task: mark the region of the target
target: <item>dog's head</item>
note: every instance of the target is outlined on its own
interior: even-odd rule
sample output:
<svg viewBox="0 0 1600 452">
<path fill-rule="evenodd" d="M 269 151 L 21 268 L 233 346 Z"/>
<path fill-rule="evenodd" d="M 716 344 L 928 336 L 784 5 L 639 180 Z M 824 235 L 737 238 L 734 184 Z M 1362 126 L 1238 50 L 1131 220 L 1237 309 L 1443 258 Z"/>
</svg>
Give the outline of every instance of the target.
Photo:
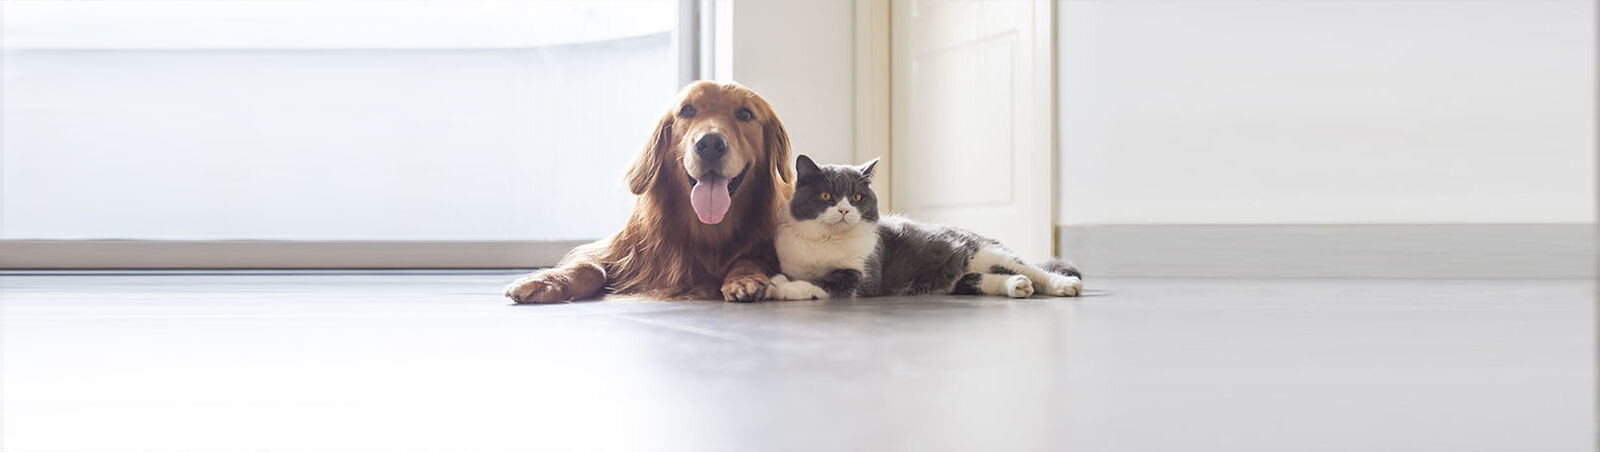
<svg viewBox="0 0 1600 452">
<path fill-rule="evenodd" d="M 650 140 L 629 171 L 627 178 L 632 192 L 639 195 L 653 190 L 664 196 L 681 196 L 687 199 L 700 222 L 706 224 L 719 224 L 740 199 L 749 199 L 753 183 L 767 186 L 759 193 L 770 197 L 777 184 L 789 184 L 793 179 L 788 165 L 789 147 L 786 131 L 768 103 L 754 92 L 737 84 L 700 81 L 686 86 L 658 122 Z"/>
</svg>

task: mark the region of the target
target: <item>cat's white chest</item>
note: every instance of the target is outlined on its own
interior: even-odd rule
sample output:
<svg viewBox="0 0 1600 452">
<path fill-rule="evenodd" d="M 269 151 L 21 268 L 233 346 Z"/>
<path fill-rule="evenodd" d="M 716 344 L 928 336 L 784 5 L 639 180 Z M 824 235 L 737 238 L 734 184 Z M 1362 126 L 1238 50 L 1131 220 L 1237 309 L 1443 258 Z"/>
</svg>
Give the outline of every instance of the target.
<svg viewBox="0 0 1600 452">
<path fill-rule="evenodd" d="M 877 228 L 870 224 L 861 224 L 849 230 L 830 233 L 805 223 L 792 223 L 780 225 L 774 239 L 774 244 L 778 253 L 782 272 L 791 278 L 802 280 L 816 279 L 837 268 L 864 270 L 865 262 L 875 250 L 877 243 Z"/>
</svg>

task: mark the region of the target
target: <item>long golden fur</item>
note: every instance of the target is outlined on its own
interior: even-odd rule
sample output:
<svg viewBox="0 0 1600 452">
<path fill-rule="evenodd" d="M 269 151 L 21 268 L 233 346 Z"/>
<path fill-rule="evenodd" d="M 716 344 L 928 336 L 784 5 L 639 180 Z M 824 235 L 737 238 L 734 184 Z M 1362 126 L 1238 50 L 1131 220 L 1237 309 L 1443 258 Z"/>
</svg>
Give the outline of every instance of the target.
<svg viewBox="0 0 1600 452">
<path fill-rule="evenodd" d="M 776 255 L 772 245 L 775 212 L 793 192 L 788 134 L 768 103 L 754 92 L 737 84 L 702 81 L 687 85 L 660 118 L 648 141 L 628 172 L 627 181 L 631 191 L 638 196 L 632 215 L 623 229 L 609 237 L 574 249 L 554 268 L 524 276 L 508 286 L 504 295 L 519 303 L 590 299 L 609 294 L 629 294 L 668 299 L 703 299 L 720 297 L 730 301 L 757 301 L 771 284 L 767 276 L 777 271 Z M 728 140 L 727 161 L 742 165 L 744 178 L 733 191 L 727 216 L 718 224 L 703 224 L 690 209 L 691 172 L 699 162 L 691 154 L 691 139 L 707 132 L 722 133 Z M 697 113 L 687 116 L 682 114 L 684 105 L 692 105 Z M 737 112 L 747 108 L 754 116 L 744 120 Z"/>
</svg>

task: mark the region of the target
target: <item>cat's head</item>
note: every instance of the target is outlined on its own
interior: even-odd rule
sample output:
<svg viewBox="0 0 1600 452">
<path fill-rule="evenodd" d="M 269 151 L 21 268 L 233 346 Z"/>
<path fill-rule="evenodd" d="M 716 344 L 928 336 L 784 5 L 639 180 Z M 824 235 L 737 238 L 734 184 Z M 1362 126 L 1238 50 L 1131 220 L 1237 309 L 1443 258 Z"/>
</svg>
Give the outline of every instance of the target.
<svg viewBox="0 0 1600 452">
<path fill-rule="evenodd" d="M 863 222 L 875 223 L 878 219 L 877 198 L 870 185 L 878 158 L 859 166 L 839 165 L 818 165 L 806 155 L 799 155 L 796 164 L 796 178 L 794 195 L 788 207 L 790 214 L 799 222 L 816 222 L 828 227 L 841 228 L 852 227 Z"/>
</svg>

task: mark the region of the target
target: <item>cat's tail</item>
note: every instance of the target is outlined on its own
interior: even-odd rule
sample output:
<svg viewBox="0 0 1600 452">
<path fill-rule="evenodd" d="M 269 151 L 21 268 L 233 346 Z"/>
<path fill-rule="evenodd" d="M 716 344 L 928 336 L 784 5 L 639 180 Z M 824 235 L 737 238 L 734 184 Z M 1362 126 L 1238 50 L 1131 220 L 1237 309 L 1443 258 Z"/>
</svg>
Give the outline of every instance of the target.
<svg viewBox="0 0 1600 452">
<path fill-rule="evenodd" d="M 1048 272 L 1067 276 L 1076 277 L 1082 279 L 1081 272 L 1072 264 L 1060 258 L 1052 258 L 1038 265 L 1039 268 Z"/>
</svg>

